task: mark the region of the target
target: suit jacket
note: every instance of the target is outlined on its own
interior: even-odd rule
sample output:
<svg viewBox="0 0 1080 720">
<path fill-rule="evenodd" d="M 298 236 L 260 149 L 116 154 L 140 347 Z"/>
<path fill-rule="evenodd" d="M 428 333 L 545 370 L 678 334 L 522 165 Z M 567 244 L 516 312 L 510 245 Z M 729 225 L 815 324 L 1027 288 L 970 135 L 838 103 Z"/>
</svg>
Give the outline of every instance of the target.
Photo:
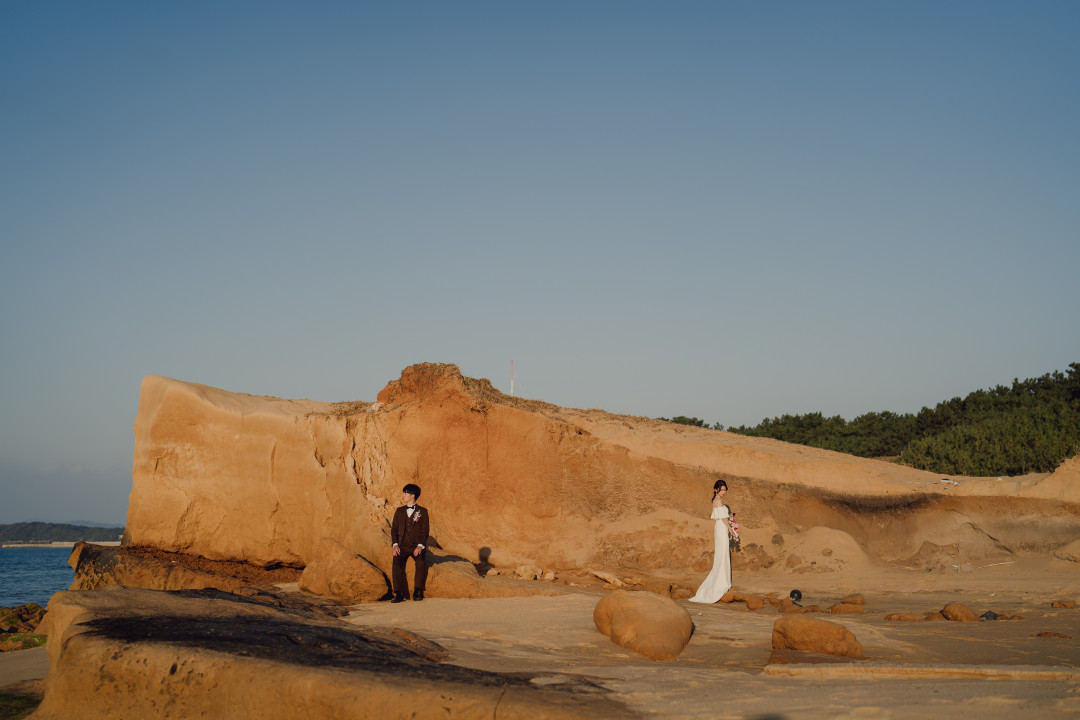
<svg viewBox="0 0 1080 720">
<path fill-rule="evenodd" d="M 414 548 L 418 545 L 429 546 L 429 516 L 426 508 L 416 505 L 412 519 L 408 517 L 406 506 L 400 506 L 396 511 L 392 523 L 391 534 L 392 542 L 397 544 L 402 548 Z"/>
</svg>

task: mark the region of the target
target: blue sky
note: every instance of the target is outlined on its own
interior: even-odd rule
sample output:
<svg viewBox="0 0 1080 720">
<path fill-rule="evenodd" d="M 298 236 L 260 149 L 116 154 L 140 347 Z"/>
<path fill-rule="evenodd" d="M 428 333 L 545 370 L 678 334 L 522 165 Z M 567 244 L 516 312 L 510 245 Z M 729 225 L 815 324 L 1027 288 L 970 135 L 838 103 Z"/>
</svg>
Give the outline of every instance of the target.
<svg viewBox="0 0 1080 720">
<path fill-rule="evenodd" d="M 871 410 L 912 411 L 970 391 L 1065 368 L 1080 359 L 1080 139 L 1080 4 L 1072 2 L 789 2 L 299 3 L 8 2 L 0 5 L 0 339 L 0 523 L 32 519 L 124 521 L 139 384 L 150 373 L 251 393 L 328 400 L 368 400 L 412 362 L 451 362 L 507 391 L 513 359 L 517 394 L 565 405 L 647 416 L 690 415 L 737 426 L 792 411 L 856 416 Z"/>
</svg>

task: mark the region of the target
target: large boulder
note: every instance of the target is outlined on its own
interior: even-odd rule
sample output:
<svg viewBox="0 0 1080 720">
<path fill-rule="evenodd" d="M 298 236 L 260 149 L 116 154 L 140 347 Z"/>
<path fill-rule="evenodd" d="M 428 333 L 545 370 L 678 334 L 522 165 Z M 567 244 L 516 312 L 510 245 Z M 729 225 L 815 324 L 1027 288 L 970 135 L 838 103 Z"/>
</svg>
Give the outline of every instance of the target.
<svg viewBox="0 0 1080 720">
<path fill-rule="evenodd" d="M 333 539 L 323 538 L 319 544 L 316 558 L 306 566 L 299 580 L 300 589 L 348 604 L 380 600 L 390 593 L 390 583 L 382 571 L 366 559 L 352 552 Z"/>
<path fill-rule="evenodd" d="M 652 660 L 669 660 L 678 656 L 688 643 L 693 631 L 693 622 L 688 612 L 668 597 L 646 591 L 628 591 L 619 589 L 610 593 L 600 600 L 594 608 L 593 619 L 598 630 L 617 644 Z"/>
<path fill-rule="evenodd" d="M 790 614 L 778 619 L 774 624 L 772 635 L 772 647 L 777 650 L 787 649 L 849 657 L 862 657 L 862 646 L 853 634 L 842 625 L 827 621 L 808 617 L 803 614 Z"/>
</svg>

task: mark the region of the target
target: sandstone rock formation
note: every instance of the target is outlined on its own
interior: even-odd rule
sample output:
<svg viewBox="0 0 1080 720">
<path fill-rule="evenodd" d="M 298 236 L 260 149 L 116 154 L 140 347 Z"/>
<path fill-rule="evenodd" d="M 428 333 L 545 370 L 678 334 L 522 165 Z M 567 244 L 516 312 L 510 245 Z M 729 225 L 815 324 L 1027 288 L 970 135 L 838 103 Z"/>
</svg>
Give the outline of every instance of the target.
<svg viewBox="0 0 1080 720">
<path fill-rule="evenodd" d="M 779 650 L 790 649 L 809 652 L 851 657 L 862 657 L 862 646 L 853 634 L 843 626 L 833 622 L 807 617 L 802 614 L 790 614 L 778 619 L 774 624 L 772 638 L 772 648 Z"/>
<path fill-rule="evenodd" d="M 405 630 L 354 627 L 274 596 L 271 603 L 210 590 L 174 593 L 115 587 L 93 592 L 64 591 L 54 596 L 46 619 L 50 668 L 43 701 L 33 718 L 39 720 L 82 718 L 87 720 L 216 717 L 269 720 L 315 717 L 327 720 L 352 718 L 479 717 L 560 719 L 634 716 L 597 687 L 569 677 L 561 685 L 537 685 L 527 674 L 497 674 L 448 664 L 445 650 Z"/>
<path fill-rule="evenodd" d="M 612 592 L 602 598 L 595 607 L 593 617 L 597 629 L 617 644 L 652 660 L 669 660 L 678 656 L 689 641 L 693 631 L 693 622 L 688 612 L 669 598 L 647 591 L 628 591 L 619 589 Z"/>
<path fill-rule="evenodd" d="M 791 573 L 847 570 L 877 563 L 901 563 L 917 569 L 1053 553 L 1080 536 L 1080 462 L 1068 461 L 1053 475 L 1004 480 L 960 478 L 944 485 L 937 475 L 874 460 L 660 421 L 566 408 L 502 395 L 486 381 L 466 378 L 452 365 L 423 364 L 410 367 L 378 394 L 378 402 L 329 403 L 250 396 L 151 375 L 143 381 L 135 427 L 133 482 L 127 521 L 128 543 L 217 559 L 303 566 L 317 560 L 321 538 L 330 538 L 389 574 L 388 523 L 404 483 L 417 482 L 423 489 L 422 503 L 431 509 L 434 544 L 450 555 L 507 568 L 528 565 L 558 570 L 591 568 L 612 571 L 707 570 L 711 563 L 712 533 L 706 510 L 710 486 L 719 477 L 729 481 L 729 500 L 743 521 L 744 552 L 733 555 L 733 567 L 764 567 L 797 554 Z"/>
</svg>

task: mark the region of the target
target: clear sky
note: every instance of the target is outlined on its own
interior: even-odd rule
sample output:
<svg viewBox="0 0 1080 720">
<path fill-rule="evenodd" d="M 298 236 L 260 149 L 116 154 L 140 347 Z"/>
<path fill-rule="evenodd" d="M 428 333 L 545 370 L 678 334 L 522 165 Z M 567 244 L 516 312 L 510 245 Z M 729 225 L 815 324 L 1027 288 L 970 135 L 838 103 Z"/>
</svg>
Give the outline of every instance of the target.
<svg viewBox="0 0 1080 720">
<path fill-rule="evenodd" d="M 333 401 L 369 399 L 413 362 L 450 362 L 508 392 L 512 359 L 517 394 L 564 405 L 646 416 L 688 415 L 727 425 L 755 424 L 767 416 L 815 411 L 852 418 L 867 411 L 909 412 L 970 391 L 1061 370 L 1080 358 L 1080 2 L 599 2 L 188 2 L 4 2 L 0 11 L 0 524 L 27 520 L 124 522 L 140 379 L 153 373 L 248 393 Z"/>
</svg>

